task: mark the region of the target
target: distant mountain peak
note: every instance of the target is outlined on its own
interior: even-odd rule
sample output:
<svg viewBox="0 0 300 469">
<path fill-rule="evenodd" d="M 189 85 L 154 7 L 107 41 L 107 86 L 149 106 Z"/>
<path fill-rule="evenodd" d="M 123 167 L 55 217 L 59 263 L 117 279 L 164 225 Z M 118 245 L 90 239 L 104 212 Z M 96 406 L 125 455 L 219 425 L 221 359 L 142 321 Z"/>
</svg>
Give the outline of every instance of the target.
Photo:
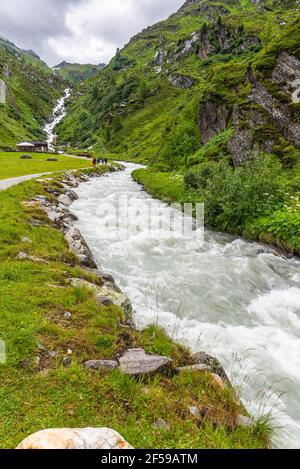
<svg viewBox="0 0 300 469">
<path fill-rule="evenodd" d="M 30 55 L 34 57 L 39 60 L 41 60 L 40 56 L 35 52 L 33 50 L 29 49 L 30 50 L 26 50 L 25 52 Z"/>
<path fill-rule="evenodd" d="M 60 69 L 73 64 L 70 63 L 65 61 L 63 61 L 57 65 L 52 68 L 56 69 Z"/>
</svg>

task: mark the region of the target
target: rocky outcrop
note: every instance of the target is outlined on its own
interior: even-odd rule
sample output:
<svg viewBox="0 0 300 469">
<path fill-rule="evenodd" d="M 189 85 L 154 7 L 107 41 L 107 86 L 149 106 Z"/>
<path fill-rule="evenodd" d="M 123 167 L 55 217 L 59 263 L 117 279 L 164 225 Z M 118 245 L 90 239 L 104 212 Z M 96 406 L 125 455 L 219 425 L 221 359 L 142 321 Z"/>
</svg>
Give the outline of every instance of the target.
<svg viewBox="0 0 300 469">
<path fill-rule="evenodd" d="M 121 357 L 119 361 L 120 365 L 120 371 L 126 374 L 133 376 L 150 376 L 157 373 L 170 374 L 172 367 L 172 360 L 167 357 L 156 355 L 152 355 L 146 354 L 143 349 L 130 349 Z"/>
<path fill-rule="evenodd" d="M 228 112 L 224 104 L 221 104 L 215 101 L 208 101 L 200 104 L 198 112 L 198 122 L 199 128 L 201 135 L 201 142 L 205 144 L 214 137 L 226 129 L 228 122 Z"/>
<path fill-rule="evenodd" d="M 192 357 L 197 363 L 203 365 L 207 367 L 214 373 L 220 376 L 223 380 L 229 384 L 230 384 L 230 381 L 226 373 L 224 368 L 218 359 L 210 355 L 203 351 L 194 354 Z"/>
<path fill-rule="evenodd" d="M 93 258 L 93 256 L 87 244 L 84 239 L 79 230 L 72 226 L 65 232 L 65 238 L 68 243 L 70 250 L 77 256 L 79 260 L 81 265 L 92 268 L 98 268 Z"/>
<path fill-rule="evenodd" d="M 5 104 L 6 102 L 6 92 L 7 88 L 5 83 L 1 78 L 0 80 L 0 104 Z"/>
<path fill-rule="evenodd" d="M 250 80 L 252 87 L 249 99 L 262 107 L 269 114 L 273 121 L 275 125 L 282 129 L 288 125 L 289 121 L 289 117 L 287 109 L 280 103 L 267 91 L 265 87 L 258 82 L 251 76 Z"/>
<path fill-rule="evenodd" d="M 187 89 L 193 86 L 193 80 L 189 77 L 184 76 L 180 75 L 173 75 L 168 78 L 168 79 L 171 84 L 175 87 L 183 89 Z"/>
<path fill-rule="evenodd" d="M 242 27 L 234 29 L 229 27 L 218 20 L 217 22 L 210 26 L 204 25 L 200 32 L 198 47 L 198 54 L 200 59 L 207 59 L 210 55 L 219 53 L 224 54 L 238 55 L 257 47 L 260 45 L 259 37 L 246 35 Z"/>
<path fill-rule="evenodd" d="M 238 130 L 229 141 L 228 148 L 231 154 L 234 166 L 237 167 L 242 164 L 249 160 L 253 155 L 252 151 L 253 147 L 253 138 L 252 133 L 250 129 Z"/>
<path fill-rule="evenodd" d="M 282 89 L 288 93 L 290 93 L 290 87 L 293 87 L 295 80 L 300 79 L 300 61 L 295 57 L 290 55 L 285 52 L 283 52 L 278 58 L 277 62 L 272 74 L 272 81 L 278 84 Z"/>
<path fill-rule="evenodd" d="M 94 370 L 111 370 L 116 369 L 119 365 L 117 361 L 111 360 L 89 360 L 84 363 L 85 368 L 91 369 Z"/>
<path fill-rule="evenodd" d="M 109 428 L 86 428 L 82 429 L 49 429 L 38 432 L 28 437 L 19 444 L 16 449 L 25 450 L 54 449 L 83 449 L 120 450 L 133 449 L 133 447 L 117 432 Z"/>
<path fill-rule="evenodd" d="M 250 103 L 255 105 L 246 104 L 239 106 L 235 106 L 233 114 L 233 124 L 235 129 L 235 133 L 228 143 L 228 148 L 230 152 L 235 166 L 238 166 L 248 160 L 254 155 L 260 151 L 272 153 L 282 137 L 287 141 L 286 145 L 290 144 L 300 150 L 300 114 L 291 108 L 292 103 L 295 103 L 295 89 L 297 92 L 298 81 L 300 86 L 300 62 L 297 58 L 286 53 L 282 53 L 277 60 L 276 65 L 270 78 L 271 82 L 270 90 L 276 84 L 278 92 L 272 94 L 253 74 L 251 70 L 248 70 L 247 77 L 251 85 L 251 90 L 248 98 Z"/>
</svg>

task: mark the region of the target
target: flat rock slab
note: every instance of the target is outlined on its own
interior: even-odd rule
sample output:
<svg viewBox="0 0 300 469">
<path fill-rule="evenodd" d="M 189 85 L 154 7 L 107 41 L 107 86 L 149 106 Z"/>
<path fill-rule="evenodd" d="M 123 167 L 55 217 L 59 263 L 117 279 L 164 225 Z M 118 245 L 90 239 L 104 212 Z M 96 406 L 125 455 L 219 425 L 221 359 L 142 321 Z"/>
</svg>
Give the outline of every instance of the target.
<svg viewBox="0 0 300 469">
<path fill-rule="evenodd" d="M 111 360 L 89 360 L 84 363 L 84 366 L 89 369 L 96 370 L 103 370 L 108 369 L 110 370 L 115 369 L 119 366 L 117 361 Z"/>
<path fill-rule="evenodd" d="M 172 360 L 167 357 L 156 355 L 147 355 L 143 349 L 130 349 L 121 357 L 119 361 L 120 367 L 120 371 L 126 374 L 133 376 L 141 376 L 145 375 L 147 376 L 152 375 L 158 373 L 166 373 L 171 371 L 172 365 Z"/>
<path fill-rule="evenodd" d="M 67 195 L 63 194 L 58 197 L 58 201 L 62 204 L 68 207 L 72 204 L 72 201 L 71 200 Z"/>
<path fill-rule="evenodd" d="M 83 429 L 49 429 L 38 432 L 28 437 L 19 444 L 16 449 L 28 450 L 41 449 L 108 449 L 110 450 L 115 449 L 119 450 L 132 449 L 134 448 L 117 432 L 109 428 L 87 428 Z"/>
</svg>

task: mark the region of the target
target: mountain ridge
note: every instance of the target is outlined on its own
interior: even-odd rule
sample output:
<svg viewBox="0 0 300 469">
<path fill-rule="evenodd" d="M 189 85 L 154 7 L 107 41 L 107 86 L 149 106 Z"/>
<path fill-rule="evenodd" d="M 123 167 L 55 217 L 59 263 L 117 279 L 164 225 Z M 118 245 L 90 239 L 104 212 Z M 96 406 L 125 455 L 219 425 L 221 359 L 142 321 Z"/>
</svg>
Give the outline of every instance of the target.
<svg viewBox="0 0 300 469">
<path fill-rule="evenodd" d="M 52 68 L 55 74 L 60 75 L 64 80 L 68 81 L 71 85 L 76 86 L 89 79 L 97 75 L 101 69 L 105 68 L 105 64 L 99 63 L 99 65 L 91 64 L 87 64 L 71 63 L 64 60 L 60 63 Z"/>
</svg>

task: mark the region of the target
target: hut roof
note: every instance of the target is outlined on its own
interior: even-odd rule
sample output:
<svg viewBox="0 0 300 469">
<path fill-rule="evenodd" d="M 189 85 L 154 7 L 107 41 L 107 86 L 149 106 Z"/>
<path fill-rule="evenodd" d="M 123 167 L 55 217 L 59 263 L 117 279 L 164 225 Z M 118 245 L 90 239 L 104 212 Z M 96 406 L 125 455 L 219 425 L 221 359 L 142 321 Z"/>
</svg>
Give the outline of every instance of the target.
<svg viewBox="0 0 300 469">
<path fill-rule="evenodd" d="M 18 143 L 17 146 L 24 147 L 34 147 L 34 144 L 27 142 L 20 142 L 22 143 Z"/>
</svg>

